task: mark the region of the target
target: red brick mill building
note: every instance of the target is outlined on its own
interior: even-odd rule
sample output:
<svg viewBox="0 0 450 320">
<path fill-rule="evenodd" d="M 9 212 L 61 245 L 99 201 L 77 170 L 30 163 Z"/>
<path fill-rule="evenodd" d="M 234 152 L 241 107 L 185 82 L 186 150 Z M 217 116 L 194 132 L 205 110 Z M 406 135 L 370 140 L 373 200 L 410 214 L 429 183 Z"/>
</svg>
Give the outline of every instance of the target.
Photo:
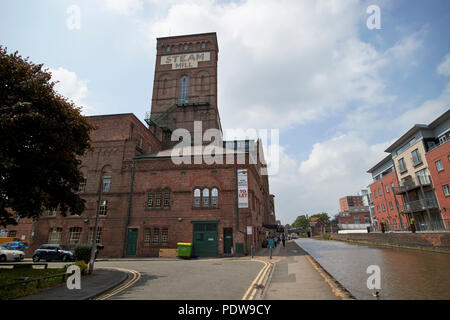
<svg viewBox="0 0 450 320">
<path fill-rule="evenodd" d="M 17 226 L 8 226 L 8 231 L 19 238 L 23 236 L 30 245 L 28 256 L 40 245 L 46 243 L 61 243 L 71 246 L 92 241 L 97 207 L 99 215 L 97 242 L 104 244 L 103 257 L 143 256 L 158 256 L 161 248 L 176 248 L 178 242 L 193 242 L 195 256 L 223 256 L 250 252 L 250 247 L 260 248 L 267 231 L 275 225 L 274 196 L 270 194 L 268 178 L 263 172 L 265 168 L 262 152 L 261 142 L 250 140 L 219 142 L 212 156 L 224 161 L 210 164 L 201 158 L 208 142 L 196 147 L 184 138 L 171 142 L 173 130 L 182 128 L 192 136 L 202 136 L 209 128 L 222 132 L 217 102 L 217 68 L 218 46 L 215 32 L 202 34 L 161 38 L 157 38 L 157 52 L 151 111 L 146 117 L 146 126 L 132 113 L 88 117 L 89 121 L 99 127 L 91 135 L 93 150 L 83 157 L 80 169 L 86 179 L 79 191 L 86 202 L 86 210 L 79 216 L 62 217 L 54 211 L 48 210 L 35 223 L 23 218 Z M 172 154 L 174 149 L 192 152 L 184 157 L 185 163 L 178 164 L 173 161 Z M 247 186 L 247 196 L 238 201 L 238 187 L 245 196 Z M 242 164 L 234 165 L 234 158 L 246 159 Z M 201 127 L 194 125 L 194 121 L 201 121 Z"/>
</svg>

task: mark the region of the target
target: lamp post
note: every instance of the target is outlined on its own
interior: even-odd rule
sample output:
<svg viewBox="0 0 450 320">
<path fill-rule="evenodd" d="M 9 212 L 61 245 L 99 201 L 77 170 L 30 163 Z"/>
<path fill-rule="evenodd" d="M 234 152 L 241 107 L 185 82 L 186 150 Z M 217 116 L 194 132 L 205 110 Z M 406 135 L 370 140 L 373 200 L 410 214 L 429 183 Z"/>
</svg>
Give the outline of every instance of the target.
<svg viewBox="0 0 450 320">
<path fill-rule="evenodd" d="M 101 199 L 103 190 L 103 177 L 104 175 L 102 170 L 100 177 L 99 190 L 99 194 L 97 206 L 96 210 L 95 225 L 93 232 L 92 241 L 91 255 L 89 263 L 89 274 L 93 273 L 95 259 L 96 245 L 97 239 L 98 225 L 99 211 L 101 203 Z"/>
</svg>

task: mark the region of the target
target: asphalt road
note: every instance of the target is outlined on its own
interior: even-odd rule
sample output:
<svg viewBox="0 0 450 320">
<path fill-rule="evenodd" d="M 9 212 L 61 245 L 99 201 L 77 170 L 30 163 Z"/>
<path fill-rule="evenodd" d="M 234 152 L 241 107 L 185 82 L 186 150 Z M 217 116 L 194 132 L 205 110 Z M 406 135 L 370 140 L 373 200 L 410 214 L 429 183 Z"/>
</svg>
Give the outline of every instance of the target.
<svg viewBox="0 0 450 320">
<path fill-rule="evenodd" d="M 257 261 L 220 259 L 211 260 L 187 260 L 165 261 L 102 261 L 96 262 L 96 267 L 115 267 L 135 270 L 141 273 L 141 277 L 135 284 L 108 299 L 115 300 L 136 300 L 145 299 L 156 300 L 160 299 L 169 300 L 191 299 L 195 300 L 199 299 L 206 300 L 220 299 L 227 300 L 240 300 L 265 264 Z"/>
</svg>

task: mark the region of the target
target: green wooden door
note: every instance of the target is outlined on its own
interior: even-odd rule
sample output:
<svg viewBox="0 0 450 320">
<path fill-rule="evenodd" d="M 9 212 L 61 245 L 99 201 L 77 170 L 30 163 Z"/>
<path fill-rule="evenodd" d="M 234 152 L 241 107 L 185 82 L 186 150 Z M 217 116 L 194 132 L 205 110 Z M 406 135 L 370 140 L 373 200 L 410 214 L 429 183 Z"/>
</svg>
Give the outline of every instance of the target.
<svg viewBox="0 0 450 320">
<path fill-rule="evenodd" d="M 217 229 L 217 222 L 194 222 L 193 247 L 193 255 L 200 257 L 216 257 L 218 252 Z"/>
<path fill-rule="evenodd" d="M 126 254 L 130 256 L 136 255 L 137 249 L 137 243 L 138 233 L 138 229 L 128 229 L 127 242 L 127 247 Z"/>
</svg>

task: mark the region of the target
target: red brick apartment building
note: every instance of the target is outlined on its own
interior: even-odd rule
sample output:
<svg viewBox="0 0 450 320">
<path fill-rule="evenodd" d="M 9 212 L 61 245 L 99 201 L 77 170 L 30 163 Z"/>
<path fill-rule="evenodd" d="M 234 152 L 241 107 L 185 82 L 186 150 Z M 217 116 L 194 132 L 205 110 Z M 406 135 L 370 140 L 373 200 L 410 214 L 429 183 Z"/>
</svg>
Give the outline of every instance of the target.
<svg viewBox="0 0 450 320">
<path fill-rule="evenodd" d="M 378 223 L 385 220 L 390 228 L 396 230 L 409 230 L 411 219 L 414 219 L 416 230 L 421 231 L 436 231 L 450 228 L 449 202 L 450 192 L 449 188 L 450 178 L 449 158 L 450 154 L 450 147 L 447 142 L 450 138 L 450 108 L 428 125 L 422 124 L 416 124 L 384 151 L 389 154 L 384 159 L 368 171 L 372 176 L 374 182 L 370 187 Z"/>
<path fill-rule="evenodd" d="M 340 199 L 340 210 L 338 218 L 338 224 L 341 229 L 360 229 L 365 228 L 365 224 L 370 224 L 370 210 L 368 206 L 364 205 L 363 196 L 356 195 L 358 196 L 347 196 Z"/>
<path fill-rule="evenodd" d="M 373 182 L 370 186 L 369 185 L 376 218 L 377 227 L 381 229 L 381 222 L 386 222 L 393 230 L 400 230 L 409 225 L 409 223 L 406 216 L 401 217 L 399 209 L 403 204 L 402 197 L 394 193 L 395 188 L 398 188 L 399 184 L 394 164 L 390 155 L 388 155 L 381 161 L 372 168 L 367 171 L 367 172 L 372 174 Z"/>
<path fill-rule="evenodd" d="M 9 226 L 8 230 L 16 233 L 18 237 L 24 236 L 30 245 L 29 254 L 40 245 L 46 243 L 61 243 L 71 246 L 92 241 L 97 210 L 99 215 L 99 226 L 95 241 L 104 245 L 102 256 L 109 257 L 138 256 L 158 256 L 160 248 L 176 248 L 178 242 L 193 242 L 194 254 L 198 256 L 221 256 L 249 252 L 252 245 L 256 248 L 260 247 L 265 236 L 276 224 L 274 204 L 274 196 L 270 194 L 268 176 L 261 173 L 265 167 L 262 152 L 255 157 L 255 150 L 263 150 L 260 141 L 226 141 L 216 149 L 214 156 L 223 159 L 222 163 L 207 164 L 201 157 L 205 146 L 195 147 L 188 142 L 181 150 L 191 152 L 188 163 L 176 164 L 171 157 L 173 149 L 180 150 L 180 140 L 172 141 L 171 137 L 174 129 L 185 128 L 191 135 L 204 133 L 208 129 L 222 130 L 217 103 L 217 69 L 218 47 L 215 33 L 157 38 L 157 52 L 151 111 L 146 116 L 147 127 L 132 113 L 88 117 L 89 121 L 99 127 L 91 134 L 93 150 L 81 158 L 81 171 L 86 179 L 79 190 L 86 202 L 86 210 L 79 216 L 63 217 L 54 210 L 48 210 L 35 222 L 21 220 L 18 226 Z M 241 170 L 247 185 L 247 205 L 238 205 L 237 178 Z M 235 165 L 231 160 L 237 157 L 246 158 L 244 163 Z M 201 130 L 194 125 L 194 121 L 202 121 Z"/>
<path fill-rule="evenodd" d="M 439 205 L 441 209 L 442 218 L 446 222 L 447 228 L 450 228 L 450 142 L 450 130 L 448 130 L 438 141 L 435 147 L 429 150 L 426 154 L 426 159 L 429 165 L 429 170 Z"/>
</svg>

